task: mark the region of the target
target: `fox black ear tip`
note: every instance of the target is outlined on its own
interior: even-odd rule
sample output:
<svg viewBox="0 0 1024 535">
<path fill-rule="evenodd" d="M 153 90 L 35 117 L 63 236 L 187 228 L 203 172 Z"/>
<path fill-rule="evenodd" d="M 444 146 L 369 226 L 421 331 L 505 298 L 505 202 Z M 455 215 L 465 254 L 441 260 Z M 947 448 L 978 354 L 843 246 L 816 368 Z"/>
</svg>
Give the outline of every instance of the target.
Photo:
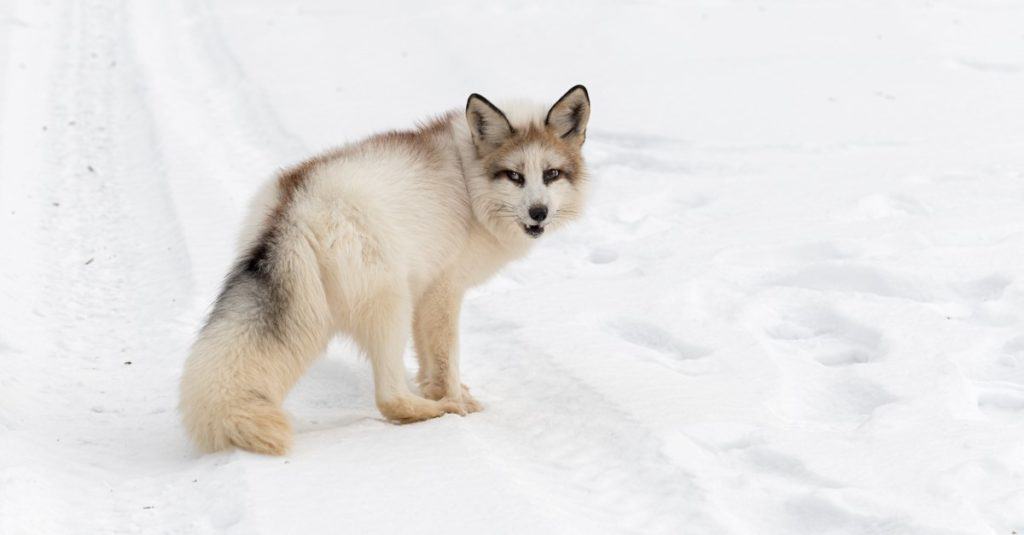
<svg viewBox="0 0 1024 535">
<path fill-rule="evenodd" d="M 582 90 L 583 95 L 587 102 L 591 101 L 590 100 L 589 95 L 587 88 L 582 84 L 577 84 L 570 89 L 558 100 L 560 101 Z"/>
<path fill-rule="evenodd" d="M 494 105 L 490 103 L 490 101 L 478 93 L 472 93 L 467 100 L 467 109 L 476 101 L 483 103 L 489 107 L 494 108 Z"/>
</svg>

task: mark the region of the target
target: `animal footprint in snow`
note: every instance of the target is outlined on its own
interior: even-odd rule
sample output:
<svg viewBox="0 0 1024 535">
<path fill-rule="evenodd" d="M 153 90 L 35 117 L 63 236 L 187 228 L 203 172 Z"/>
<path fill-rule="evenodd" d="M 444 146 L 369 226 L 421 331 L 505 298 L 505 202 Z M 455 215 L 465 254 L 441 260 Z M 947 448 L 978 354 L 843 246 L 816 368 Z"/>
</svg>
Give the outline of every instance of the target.
<svg viewBox="0 0 1024 535">
<path fill-rule="evenodd" d="M 990 416 L 997 417 L 1006 417 L 1017 418 L 1024 417 L 1024 385 L 1010 382 L 978 382 L 977 402 L 979 410 Z"/>
<path fill-rule="evenodd" d="M 769 327 L 765 331 L 768 336 L 785 347 L 787 352 L 797 351 L 826 366 L 842 366 L 869 362 L 879 359 L 882 353 L 882 336 L 877 330 L 849 319 L 826 307 L 809 307 L 782 314 L 778 323 Z"/>
<path fill-rule="evenodd" d="M 971 310 L 971 321 L 979 324 L 998 327 L 1009 326 L 1017 322 L 1020 314 L 1020 310 L 1017 302 L 1020 296 L 1020 289 L 1012 278 L 999 274 L 993 274 L 979 279 L 955 283 L 950 286 L 966 307 Z"/>
<path fill-rule="evenodd" d="M 995 301 L 1001 299 L 1007 288 L 1013 284 L 1013 279 L 1007 277 L 999 274 L 994 274 L 986 277 L 966 282 L 954 284 L 953 287 L 963 298 L 969 301 L 978 302 Z"/>
<path fill-rule="evenodd" d="M 755 473 L 778 477 L 804 483 L 813 483 L 816 487 L 831 488 L 838 488 L 841 484 L 810 470 L 805 463 L 795 456 L 783 452 L 766 445 L 758 445 L 747 450 L 744 455 L 751 471 Z"/>
<path fill-rule="evenodd" d="M 775 395 L 767 403 L 776 412 L 788 419 L 840 423 L 863 422 L 882 407 L 899 401 L 898 397 L 877 382 L 848 373 L 841 374 L 829 373 L 798 373 L 787 377 L 781 382 Z"/>
<path fill-rule="evenodd" d="M 860 199 L 849 214 L 848 219 L 857 220 L 870 220 L 923 215 L 930 213 L 931 209 L 913 198 L 905 195 L 895 194 L 874 194 Z"/>
<path fill-rule="evenodd" d="M 643 321 L 625 320 L 619 320 L 610 325 L 611 330 L 622 339 L 632 344 L 652 350 L 679 360 L 688 360 L 697 359 L 707 355 L 711 352 L 706 348 L 686 343 L 678 339 L 669 332 L 655 324 Z"/>
<path fill-rule="evenodd" d="M 619 258 L 619 253 L 614 250 L 603 248 L 596 248 L 590 252 L 589 259 L 591 263 L 598 264 L 607 264 L 613 262 Z"/>
<path fill-rule="evenodd" d="M 1004 357 L 1001 361 L 1004 365 L 1016 367 L 1019 366 L 1024 368 L 1024 335 L 1020 335 L 1012 338 L 1003 345 Z"/>
<path fill-rule="evenodd" d="M 865 293 L 885 297 L 909 299 L 915 301 L 928 301 L 928 295 L 917 284 L 898 275 L 885 270 L 868 266 L 843 262 L 828 262 L 808 266 L 790 275 L 781 277 L 774 282 L 779 285 L 825 291 Z"/>
</svg>

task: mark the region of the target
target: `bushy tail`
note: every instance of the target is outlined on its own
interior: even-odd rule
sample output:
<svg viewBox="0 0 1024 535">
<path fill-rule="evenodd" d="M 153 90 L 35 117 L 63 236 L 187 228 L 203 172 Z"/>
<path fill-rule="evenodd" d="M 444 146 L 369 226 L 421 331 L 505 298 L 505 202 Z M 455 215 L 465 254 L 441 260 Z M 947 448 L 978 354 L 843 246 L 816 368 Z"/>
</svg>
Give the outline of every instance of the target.
<svg viewBox="0 0 1024 535">
<path fill-rule="evenodd" d="M 239 263 L 227 280 L 224 288 L 186 363 L 182 378 L 180 407 L 187 432 L 204 451 L 214 451 L 236 447 L 264 454 L 284 455 L 291 443 L 291 427 L 280 405 L 288 391 L 326 344 L 329 314 L 314 252 L 308 243 L 300 239 L 284 240 L 265 235 Z"/>
<path fill-rule="evenodd" d="M 247 365 L 266 358 L 251 344 L 239 344 L 240 340 L 209 340 L 209 334 L 204 332 L 189 358 L 182 380 L 180 408 L 186 430 L 197 445 L 204 451 L 211 452 L 235 447 L 263 454 L 283 455 L 291 445 L 291 427 L 285 414 L 280 407 L 280 400 L 273 399 L 265 377 L 256 376 L 261 370 Z"/>
</svg>

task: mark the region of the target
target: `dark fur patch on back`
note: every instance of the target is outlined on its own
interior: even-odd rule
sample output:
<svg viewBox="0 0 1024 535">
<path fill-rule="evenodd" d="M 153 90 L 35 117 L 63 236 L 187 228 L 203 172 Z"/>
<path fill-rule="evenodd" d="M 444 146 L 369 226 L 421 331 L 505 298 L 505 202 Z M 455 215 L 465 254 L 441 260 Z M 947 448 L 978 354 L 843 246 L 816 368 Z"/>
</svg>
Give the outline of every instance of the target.
<svg viewBox="0 0 1024 535">
<path fill-rule="evenodd" d="M 238 267 L 241 272 L 248 274 L 258 279 L 269 279 L 272 270 L 271 257 L 271 251 L 273 236 L 273 230 L 268 230 L 260 237 L 247 255 L 241 259 Z"/>
<path fill-rule="evenodd" d="M 250 322 L 260 329 L 275 336 L 280 336 L 288 303 L 287 287 L 278 275 L 278 252 L 281 228 L 285 225 L 288 211 L 301 191 L 306 187 L 310 175 L 316 167 L 338 156 L 341 151 L 332 151 L 305 161 L 281 172 L 278 178 L 278 201 L 263 224 L 265 229 L 239 258 L 227 276 L 206 325 L 226 316 L 233 316 L 238 321 Z"/>
<path fill-rule="evenodd" d="M 276 272 L 276 231 L 268 228 L 238 260 L 226 279 L 207 322 L 207 326 L 220 319 L 229 319 L 235 321 L 248 322 L 261 332 L 280 338 L 283 330 L 284 319 L 288 303 L 288 295 L 285 287 Z"/>
</svg>

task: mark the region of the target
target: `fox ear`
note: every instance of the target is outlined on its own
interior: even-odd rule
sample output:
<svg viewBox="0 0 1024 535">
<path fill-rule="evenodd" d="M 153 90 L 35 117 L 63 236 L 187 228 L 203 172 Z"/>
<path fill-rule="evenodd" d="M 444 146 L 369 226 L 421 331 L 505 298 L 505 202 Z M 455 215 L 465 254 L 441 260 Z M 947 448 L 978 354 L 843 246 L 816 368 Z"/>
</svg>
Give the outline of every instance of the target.
<svg viewBox="0 0 1024 535">
<path fill-rule="evenodd" d="M 584 85 L 576 85 L 563 95 L 550 109 L 545 120 L 545 125 L 552 133 L 569 142 L 582 145 L 585 139 L 587 125 L 590 113 L 590 102 L 588 93 Z"/>
<path fill-rule="evenodd" d="M 480 154 L 485 154 L 499 147 L 515 133 L 515 129 L 511 125 L 504 113 L 481 95 L 474 93 L 468 99 L 466 110 L 466 115 L 472 135 L 473 141 Z"/>
</svg>

